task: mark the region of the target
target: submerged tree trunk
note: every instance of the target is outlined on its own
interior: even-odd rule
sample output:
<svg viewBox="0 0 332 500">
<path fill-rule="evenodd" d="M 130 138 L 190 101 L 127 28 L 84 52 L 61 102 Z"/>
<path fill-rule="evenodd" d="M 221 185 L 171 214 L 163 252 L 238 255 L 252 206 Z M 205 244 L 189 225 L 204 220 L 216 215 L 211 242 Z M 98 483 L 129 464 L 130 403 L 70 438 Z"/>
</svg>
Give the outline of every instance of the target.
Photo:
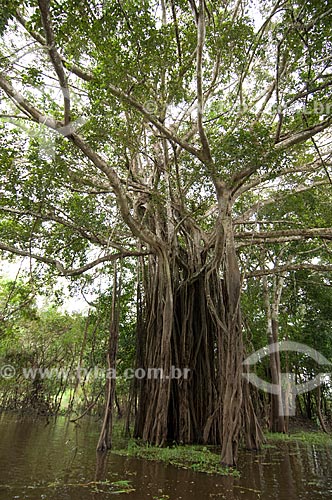
<svg viewBox="0 0 332 500">
<path fill-rule="evenodd" d="M 243 400 L 242 381 L 244 351 L 243 346 L 242 324 L 240 306 L 241 278 L 236 255 L 233 235 L 228 226 L 224 227 L 225 235 L 225 239 L 223 279 L 223 319 L 220 330 L 219 349 L 221 352 L 220 363 L 222 375 L 222 381 L 220 388 L 223 412 L 221 426 L 222 461 L 226 464 L 231 465 L 236 463 L 240 431 L 242 423 L 241 420 L 241 411 Z M 248 405 L 247 412 L 252 409 Z"/>
<path fill-rule="evenodd" d="M 112 448 L 112 444 L 113 409 L 115 400 L 116 376 L 116 365 L 118 345 L 119 327 L 120 304 L 121 286 L 121 274 L 119 288 L 118 285 L 116 263 L 114 265 L 114 275 L 112 301 L 108 351 L 107 356 L 107 364 L 108 370 L 105 389 L 105 406 L 103 422 L 97 446 L 97 451 L 105 451 Z"/>
<path fill-rule="evenodd" d="M 278 280 L 274 279 L 272 290 L 272 300 L 270 298 L 267 279 L 264 275 L 263 280 L 263 290 L 265 307 L 267 319 L 267 335 L 269 344 L 274 346 L 273 352 L 270 352 L 270 367 L 272 384 L 276 387 L 278 387 L 278 392 L 275 394 L 271 394 L 271 407 L 270 430 L 273 432 L 282 433 L 286 432 L 285 407 L 284 409 L 285 400 L 283 402 L 281 380 L 281 366 L 279 349 L 277 344 L 279 340 L 279 323 L 278 319 L 279 315 L 279 308 L 284 280 L 281 276 Z"/>
<path fill-rule="evenodd" d="M 324 433 L 329 434 L 329 432 L 324 421 L 324 420 L 321 409 L 321 399 L 322 401 L 321 392 L 321 386 L 318 386 L 316 390 L 316 400 L 317 414 L 320 425 Z"/>
</svg>

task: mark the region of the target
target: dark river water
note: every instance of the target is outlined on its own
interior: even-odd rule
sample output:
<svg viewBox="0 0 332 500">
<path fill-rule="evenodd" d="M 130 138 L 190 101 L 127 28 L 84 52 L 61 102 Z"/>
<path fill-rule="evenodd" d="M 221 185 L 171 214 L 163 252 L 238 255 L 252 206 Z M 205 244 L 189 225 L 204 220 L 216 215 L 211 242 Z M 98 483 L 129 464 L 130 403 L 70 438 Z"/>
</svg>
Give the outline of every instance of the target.
<svg viewBox="0 0 332 500">
<path fill-rule="evenodd" d="M 275 447 L 265 449 L 259 453 L 241 453 L 239 467 L 241 478 L 224 477 L 199 473 L 151 462 L 109 454 L 106 460 L 95 452 L 99 424 L 92 418 L 86 420 L 78 426 L 61 417 L 48 423 L 43 419 L 22 418 L 14 414 L 0 414 L 0 500 L 26 499 L 35 500 L 103 500 L 118 498 L 133 500 L 156 500 L 253 499 L 277 499 L 284 500 L 311 499 L 332 499 L 332 447 L 303 444 L 277 443 Z M 115 493 L 124 488 L 116 481 L 128 481 L 132 491 L 125 493 Z"/>
</svg>

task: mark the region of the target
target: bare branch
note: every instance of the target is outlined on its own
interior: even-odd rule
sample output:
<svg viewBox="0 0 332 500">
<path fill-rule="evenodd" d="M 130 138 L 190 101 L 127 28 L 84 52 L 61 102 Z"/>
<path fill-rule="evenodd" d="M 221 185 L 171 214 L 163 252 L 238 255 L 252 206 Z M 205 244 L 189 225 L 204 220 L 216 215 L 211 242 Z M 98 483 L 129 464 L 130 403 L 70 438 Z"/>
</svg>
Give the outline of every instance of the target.
<svg viewBox="0 0 332 500">
<path fill-rule="evenodd" d="M 175 6 L 174 4 L 174 0 L 171 0 L 171 6 L 172 14 L 175 30 L 176 39 L 177 45 L 177 47 L 179 62 L 180 67 L 182 64 L 182 55 L 180 39 L 179 34 L 179 28 L 177 19 Z"/>
<path fill-rule="evenodd" d="M 283 191 L 278 191 L 275 195 L 265 199 L 266 200 L 260 200 L 255 203 L 245 212 L 239 217 L 235 219 L 236 223 L 240 223 L 245 222 L 254 214 L 258 212 L 262 208 L 270 204 L 280 200 L 286 196 L 290 196 L 296 194 L 307 191 L 316 187 L 329 184 L 329 181 L 323 180 L 319 181 L 313 182 L 309 185 L 303 184 L 294 189 Z"/>
<path fill-rule="evenodd" d="M 302 263 L 300 264 L 290 264 L 282 266 L 278 266 L 271 269 L 266 268 L 266 269 L 254 271 L 246 273 L 245 278 L 253 277 L 258 277 L 265 276 L 273 274 L 281 274 L 287 272 L 307 269 L 319 272 L 332 272 L 332 265 L 327 265 L 307 263 Z"/>
<path fill-rule="evenodd" d="M 289 107 L 295 102 L 299 99 L 306 97 L 314 93 L 332 86 L 332 80 L 329 80 L 323 84 L 317 86 L 312 88 L 312 89 L 302 91 L 298 93 L 289 100 L 285 105 L 286 108 Z"/>
<path fill-rule="evenodd" d="M 40 45 L 46 49 L 48 49 L 46 39 L 43 37 L 36 31 L 31 28 L 27 21 L 22 14 L 18 8 L 15 13 L 15 17 L 19 22 L 26 30 Z M 63 64 L 66 68 L 77 76 L 81 79 L 85 81 L 91 81 L 93 78 L 93 74 L 86 70 L 84 70 L 78 66 L 68 61 L 59 53 L 59 55 Z"/>
<path fill-rule="evenodd" d="M 322 167 L 322 159 L 318 159 L 310 163 L 302 166 L 286 168 L 279 173 L 275 178 L 279 179 L 283 177 L 288 174 L 317 172 L 317 168 Z M 256 179 L 251 182 L 244 184 L 236 190 L 236 198 L 238 198 L 241 194 L 254 188 L 255 187 L 259 186 L 265 182 L 271 180 L 271 172 L 269 172 Z M 327 158 L 323 159 L 325 163 L 330 159 L 332 152 L 330 151 L 322 154 Z M 303 177 L 301 179 L 303 182 Z"/>
<path fill-rule="evenodd" d="M 56 130 L 61 128 L 64 123 L 57 121 L 52 117 L 44 115 L 41 113 L 33 106 L 18 92 L 14 89 L 4 73 L 0 73 L 0 86 L 4 91 L 13 101 L 18 108 L 24 110 L 32 119 L 34 121 L 38 123 L 42 123 L 52 130 Z"/>
<path fill-rule="evenodd" d="M 198 22 L 199 13 L 196 5 L 195 0 L 188 0 L 190 6 L 193 13 L 196 24 L 198 24 L 199 20 Z"/>
<path fill-rule="evenodd" d="M 332 241 L 332 228 L 310 228 L 308 229 L 290 229 L 261 232 L 251 231 L 253 232 L 239 232 L 235 233 L 235 237 L 238 242 L 238 247 L 255 244 L 283 242 L 305 240 L 303 239 L 319 238 Z"/>
<path fill-rule="evenodd" d="M 311 138 L 315 135 L 331 126 L 332 124 L 332 117 L 330 117 L 325 120 L 315 125 L 300 132 L 281 137 L 281 140 L 274 145 L 277 150 L 285 149 L 297 144 L 302 143 Z"/>
<path fill-rule="evenodd" d="M 19 115 L 5 114 L 0 114 L 0 118 L 3 118 L 7 120 L 10 119 L 10 120 L 12 119 L 27 120 L 31 122 L 31 118 L 27 116 L 23 115 Z"/>
<path fill-rule="evenodd" d="M 54 35 L 52 25 L 50 7 L 50 0 L 38 0 L 39 7 L 41 15 L 42 22 L 45 33 L 48 49 L 49 55 L 58 78 L 63 96 L 64 102 L 64 119 L 65 125 L 68 125 L 70 121 L 70 98 L 69 89 L 61 57 L 58 52 L 56 48 Z"/>
<path fill-rule="evenodd" d="M 199 0 L 198 22 L 197 29 L 197 58 L 196 62 L 197 80 L 197 115 L 198 129 L 202 146 L 202 150 L 203 156 L 206 161 L 211 162 L 212 160 L 209 144 L 203 125 L 204 106 L 203 83 L 203 54 L 205 39 L 205 4 L 204 0 Z"/>
</svg>

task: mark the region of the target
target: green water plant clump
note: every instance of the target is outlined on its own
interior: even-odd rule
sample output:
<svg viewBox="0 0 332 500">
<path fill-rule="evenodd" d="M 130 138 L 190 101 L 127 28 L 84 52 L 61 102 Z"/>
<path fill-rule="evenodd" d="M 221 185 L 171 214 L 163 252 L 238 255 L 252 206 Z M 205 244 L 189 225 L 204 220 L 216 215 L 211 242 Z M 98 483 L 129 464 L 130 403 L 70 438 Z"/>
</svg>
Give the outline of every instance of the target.
<svg viewBox="0 0 332 500">
<path fill-rule="evenodd" d="M 197 445 L 176 445 L 162 448 L 146 444 L 142 444 L 138 441 L 130 440 L 126 449 L 114 450 L 114 453 L 124 456 L 139 458 L 166 463 L 182 468 L 204 473 L 224 475 L 230 475 L 235 477 L 239 477 L 239 471 L 232 467 L 225 467 L 220 462 L 220 456 L 217 452 L 213 452 L 209 447 Z"/>
<path fill-rule="evenodd" d="M 268 442 L 277 441 L 298 442 L 314 444 L 319 445 L 332 445 L 332 435 L 321 432 L 315 431 L 299 431 L 292 433 L 288 434 L 276 433 L 267 433 L 266 436 Z"/>
</svg>

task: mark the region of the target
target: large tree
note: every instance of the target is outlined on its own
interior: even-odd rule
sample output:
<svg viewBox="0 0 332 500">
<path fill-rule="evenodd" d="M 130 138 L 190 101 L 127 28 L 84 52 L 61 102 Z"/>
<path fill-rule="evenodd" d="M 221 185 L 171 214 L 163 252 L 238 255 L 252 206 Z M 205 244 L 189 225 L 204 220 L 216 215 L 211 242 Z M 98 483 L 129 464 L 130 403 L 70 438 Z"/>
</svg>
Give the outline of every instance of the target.
<svg viewBox="0 0 332 500">
<path fill-rule="evenodd" d="M 168 441 L 222 443 L 222 462 L 234 465 L 241 434 L 249 448 L 259 448 L 261 435 L 248 388 L 242 376 L 244 352 L 240 299 L 245 270 L 242 257 L 265 244 L 332 238 L 332 227 L 311 226 L 310 219 L 298 227 L 288 216 L 276 221 L 264 211 L 293 193 L 303 193 L 329 184 L 329 127 L 332 122 L 330 106 L 332 15 L 328 0 L 270 0 L 253 5 L 246 1 L 164 0 L 54 1 L 44 0 L 2 1 L 2 29 L 0 86 L 3 91 L 1 141 L 2 198 L 0 206 L 2 217 L 0 250 L 28 257 L 51 266 L 64 276 L 76 276 L 116 259 L 135 256 L 138 260 L 137 364 L 142 367 L 160 367 L 168 376 L 172 365 L 192 369 L 189 380 L 141 380 L 135 434 L 160 445 Z"/>
</svg>

